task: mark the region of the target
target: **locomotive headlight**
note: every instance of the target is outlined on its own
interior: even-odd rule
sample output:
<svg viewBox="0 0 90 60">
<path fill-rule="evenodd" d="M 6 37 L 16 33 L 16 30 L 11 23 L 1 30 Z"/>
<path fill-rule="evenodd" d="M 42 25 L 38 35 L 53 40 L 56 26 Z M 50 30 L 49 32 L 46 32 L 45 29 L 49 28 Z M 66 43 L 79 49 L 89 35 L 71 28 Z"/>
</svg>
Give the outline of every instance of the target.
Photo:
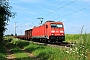
<svg viewBox="0 0 90 60">
<path fill-rule="evenodd" d="M 61 35 L 63 35 L 62 33 Z"/>
<path fill-rule="evenodd" d="M 64 31 L 60 31 L 60 33 L 64 33 Z"/>
<path fill-rule="evenodd" d="M 55 33 L 54 29 L 53 31 L 52 29 L 51 33 Z"/>
<path fill-rule="evenodd" d="M 50 34 L 53 35 L 55 34 Z"/>
</svg>

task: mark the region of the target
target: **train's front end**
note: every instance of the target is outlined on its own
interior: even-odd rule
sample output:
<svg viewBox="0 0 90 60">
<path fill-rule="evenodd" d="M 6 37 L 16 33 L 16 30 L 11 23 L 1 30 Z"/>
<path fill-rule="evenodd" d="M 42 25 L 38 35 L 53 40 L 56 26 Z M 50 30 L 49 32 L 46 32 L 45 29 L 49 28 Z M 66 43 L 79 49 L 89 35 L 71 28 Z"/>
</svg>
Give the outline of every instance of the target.
<svg viewBox="0 0 90 60">
<path fill-rule="evenodd" d="M 50 26 L 51 30 L 50 28 L 50 34 L 49 39 L 51 39 L 51 41 L 56 42 L 60 42 L 65 41 L 65 35 L 64 30 L 64 26 L 62 22 L 53 22 L 49 24 L 51 25 Z"/>
</svg>

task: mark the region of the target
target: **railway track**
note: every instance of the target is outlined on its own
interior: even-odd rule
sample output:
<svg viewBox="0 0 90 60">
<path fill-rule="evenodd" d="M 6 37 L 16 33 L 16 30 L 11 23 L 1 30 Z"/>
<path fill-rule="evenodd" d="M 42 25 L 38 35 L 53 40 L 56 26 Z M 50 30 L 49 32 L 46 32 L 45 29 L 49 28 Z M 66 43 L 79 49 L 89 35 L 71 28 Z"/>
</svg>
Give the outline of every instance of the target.
<svg viewBox="0 0 90 60">
<path fill-rule="evenodd" d="M 41 44 L 46 46 L 57 47 L 71 47 L 75 44 L 67 42 L 55 43 L 44 43 L 36 42 L 32 42 L 36 44 Z"/>
</svg>

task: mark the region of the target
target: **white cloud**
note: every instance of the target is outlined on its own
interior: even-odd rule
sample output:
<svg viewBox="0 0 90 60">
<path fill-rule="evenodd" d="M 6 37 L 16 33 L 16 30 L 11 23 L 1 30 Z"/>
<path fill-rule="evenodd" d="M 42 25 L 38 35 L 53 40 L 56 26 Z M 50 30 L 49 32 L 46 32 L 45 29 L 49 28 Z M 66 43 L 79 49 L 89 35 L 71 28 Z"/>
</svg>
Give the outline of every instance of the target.
<svg viewBox="0 0 90 60">
<path fill-rule="evenodd" d="M 28 10 L 26 12 L 31 14 L 35 14 L 35 13 Z"/>
<path fill-rule="evenodd" d="M 67 19 L 63 19 L 62 22 L 65 22 L 66 20 Z"/>
<path fill-rule="evenodd" d="M 90 0 L 78 0 L 81 1 L 90 2 Z"/>
<path fill-rule="evenodd" d="M 22 7 L 14 5 L 12 5 L 15 11 L 21 13 L 26 13 L 35 14 L 35 13 L 31 11 L 27 8 Z"/>
<path fill-rule="evenodd" d="M 9 0 L 11 4 L 12 3 L 23 3 L 19 0 Z"/>
<path fill-rule="evenodd" d="M 40 3 L 44 0 L 19 0 L 22 2 L 34 3 Z"/>
<path fill-rule="evenodd" d="M 53 10 L 42 8 L 43 9 L 50 12 L 55 12 Z"/>
<path fill-rule="evenodd" d="M 32 24 L 31 23 L 27 23 L 24 25 L 28 26 Z"/>
<path fill-rule="evenodd" d="M 90 2 L 90 0 L 78 0 L 76 1 L 84 2 Z M 67 1 L 74 1 L 76 0 L 64 0 Z M 56 0 L 59 1 L 64 1 L 62 0 Z"/>
<path fill-rule="evenodd" d="M 40 3 L 44 0 L 8 0 L 12 3 L 26 3 L 24 2 L 31 3 Z"/>
</svg>

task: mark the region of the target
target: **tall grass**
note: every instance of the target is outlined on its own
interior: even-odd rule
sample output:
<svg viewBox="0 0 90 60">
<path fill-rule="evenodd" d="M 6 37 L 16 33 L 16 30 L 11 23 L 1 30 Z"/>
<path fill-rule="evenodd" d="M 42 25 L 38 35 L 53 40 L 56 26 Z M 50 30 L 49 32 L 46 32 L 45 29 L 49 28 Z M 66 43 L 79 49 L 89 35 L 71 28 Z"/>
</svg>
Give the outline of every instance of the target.
<svg viewBox="0 0 90 60">
<path fill-rule="evenodd" d="M 31 53 L 39 60 L 90 60 L 90 34 L 85 34 L 87 33 L 83 34 L 82 33 L 80 34 L 66 34 L 66 41 L 70 42 L 74 42 L 76 43 L 72 46 L 74 47 L 67 48 L 69 47 L 63 47 L 61 48 L 57 47 L 53 47 L 42 45 L 36 44 L 32 42 L 29 42 L 17 39 L 13 39 L 11 42 L 15 45 L 24 49 L 26 49 L 24 50 Z M 18 50 L 17 46 L 14 50 L 13 48 L 12 51 L 15 51 L 17 48 L 18 53 L 20 53 L 21 54 L 22 52 Z M 22 58 L 22 57 L 18 56 L 21 58 Z M 22 56 L 24 54 L 21 55 Z"/>
<path fill-rule="evenodd" d="M 33 60 L 29 57 L 31 56 L 27 56 L 29 55 L 24 51 L 20 49 L 21 45 L 23 46 L 24 45 L 25 47 L 25 43 L 23 43 L 20 45 L 19 43 L 21 42 L 20 39 L 10 38 L 6 38 L 8 39 L 4 40 L 6 44 L 6 48 L 7 46 L 8 48 L 14 55 L 16 57 L 15 60 Z"/>
<path fill-rule="evenodd" d="M 86 33 L 85 34 L 82 34 L 83 31 L 81 31 L 81 34 L 66 34 L 66 41 L 68 41 L 68 42 L 75 42 L 74 46 L 70 48 L 69 50 L 67 50 L 67 53 L 69 53 L 70 54 L 70 56 L 73 56 L 75 58 L 76 57 L 76 60 L 90 60 L 90 57 L 89 56 L 90 56 L 90 34 L 86 34 Z M 71 54 L 70 53 L 71 53 Z"/>
<path fill-rule="evenodd" d="M 82 35 L 83 31 L 83 29 L 84 25 L 81 30 L 81 33 L 77 35 L 76 33 L 74 36 L 74 34 L 70 36 L 71 35 L 66 35 L 67 37 L 66 36 L 66 41 L 70 41 L 69 40 L 76 43 L 75 46 L 72 47 L 72 53 L 73 53 L 74 50 L 75 54 L 76 55 L 78 55 L 76 57 L 78 58 L 75 60 L 90 60 L 90 56 L 89 58 L 90 54 L 89 51 L 90 53 L 90 34 L 85 34 L 87 33 L 83 34 Z M 72 54 L 71 54 L 71 55 L 72 55 Z"/>
<path fill-rule="evenodd" d="M 25 50 L 32 53 L 33 54 L 39 59 L 42 60 L 75 60 L 77 59 L 72 56 L 71 55 L 71 54 L 66 52 L 67 48 L 60 48 L 62 49 L 55 47 L 53 49 L 53 47 L 41 45 L 35 44 L 29 44 L 29 45 L 25 47 Z"/>
<path fill-rule="evenodd" d="M 6 60 L 6 51 L 4 47 L 4 44 L 2 43 L 0 43 L 0 60 Z"/>
<path fill-rule="evenodd" d="M 87 33 L 83 34 L 83 36 L 81 33 L 81 35 L 79 43 L 77 44 L 78 46 L 77 45 L 78 49 L 78 53 L 79 51 L 78 55 L 79 53 L 79 60 L 87 60 L 88 58 L 87 53 L 90 52 L 90 46 L 89 48 L 90 44 L 90 34 L 85 34 Z"/>
</svg>

